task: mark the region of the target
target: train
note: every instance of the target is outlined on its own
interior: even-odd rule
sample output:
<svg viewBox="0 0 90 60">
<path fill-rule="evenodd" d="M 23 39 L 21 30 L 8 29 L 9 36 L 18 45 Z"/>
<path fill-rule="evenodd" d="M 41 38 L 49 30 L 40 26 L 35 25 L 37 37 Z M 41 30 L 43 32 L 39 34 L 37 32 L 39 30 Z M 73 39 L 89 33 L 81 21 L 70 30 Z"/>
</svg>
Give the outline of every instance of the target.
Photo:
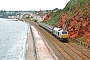
<svg viewBox="0 0 90 60">
<path fill-rule="evenodd" d="M 39 26 L 43 28 L 49 32 L 56 37 L 61 41 L 64 42 L 68 42 L 68 31 L 66 30 L 61 29 L 63 28 L 58 28 L 44 23 L 40 22 L 39 23 L 38 22 Z"/>
</svg>

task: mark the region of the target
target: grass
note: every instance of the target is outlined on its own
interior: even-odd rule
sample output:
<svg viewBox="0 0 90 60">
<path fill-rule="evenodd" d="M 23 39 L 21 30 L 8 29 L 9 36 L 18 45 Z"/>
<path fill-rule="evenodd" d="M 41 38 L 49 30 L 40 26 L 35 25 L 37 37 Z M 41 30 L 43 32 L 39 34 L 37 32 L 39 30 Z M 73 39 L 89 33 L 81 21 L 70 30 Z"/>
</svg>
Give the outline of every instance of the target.
<svg viewBox="0 0 90 60">
<path fill-rule="evenodd" d="M 59 17 L 58 15 L 52 19 L 47 21 L 46 24 L 48 24 L 54 26 L 57 24 Z"/>
</svg>

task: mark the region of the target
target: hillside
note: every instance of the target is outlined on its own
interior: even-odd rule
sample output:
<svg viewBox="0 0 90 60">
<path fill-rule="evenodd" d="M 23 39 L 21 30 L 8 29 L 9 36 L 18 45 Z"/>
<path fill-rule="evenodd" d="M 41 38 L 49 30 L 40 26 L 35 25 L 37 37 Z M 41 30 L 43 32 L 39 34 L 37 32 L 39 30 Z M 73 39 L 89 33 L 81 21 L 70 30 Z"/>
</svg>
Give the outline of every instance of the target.
<svg viewBox="0 0 90 60">
<path fill-rule="evenodd" d="M 90 27 L 89 29 L 90 25 L 90 0 L 71 0 L 71 1 L 67 3 L 67 4 L 63 10 L 57 10 L 61 12 L 60 13 L 54 12 L 55 13 L 51 13 L 51 15 L 49 13 L 49 16 L 51 16 L 53 17 L 45 23 L 47 23 L 53 25 L 57 25 L 57 27 L 62 28 L 64 27 L 62 26 L 66 26 L 66 28 L 69 32 L 69 37 L 72 38 L 76 38 L 83 41 L 90 42 Z M 54 15 L 56 16 L 53 16 Z"/>
<path fill-rule="evenodd" d="M 46 19 L 43 21 L 46 21 L 46 23 L 52 25 L 53 26 L 57 26 L 57 23 L 59 18 L 62 11 L 63 10 L 59 9 L 55 8 L 54 10 L 53 8 L 53 11 L 47 14 Z M 56 12 L 55 13 L 55 11 L 56 11 Z"/>
</svg>

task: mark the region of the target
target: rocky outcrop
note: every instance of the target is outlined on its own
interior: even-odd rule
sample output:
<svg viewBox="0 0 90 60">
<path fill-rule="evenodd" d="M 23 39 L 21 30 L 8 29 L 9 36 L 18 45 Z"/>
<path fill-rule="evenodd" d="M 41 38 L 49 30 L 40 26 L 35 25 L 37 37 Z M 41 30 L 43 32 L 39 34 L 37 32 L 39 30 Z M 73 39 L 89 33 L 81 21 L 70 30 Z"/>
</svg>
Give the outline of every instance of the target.
<svg viewBox="0 0 90 60">
<path fill-rule="evenodd" d="M 77 6 L 75 5 L 75 6 L 72 6 L 72 9 L 69 9 L 69 11 L 67 11 L 68 12 L 61 15 L 58 22 L 58 27 L 62 28 L 63 27 L 63 24 L 66 24 L 67 23 L 67 29 L 69 33 L 69 36 L 70 38 L 80 38 L 80 37 L 84 37 L 86 39 L 87 42 L 90 42 L 90 1 L 88 0 L 85 1 L 85 3 L 83 3 L 84 6 L 82 7 L 81 6 Z M 71 12 L 73 13 L 70 15 Z M 74 9 L 75 7 L 76 9 Z M 68 19 L 69 17 L 70 19 Z M 74 10 L 73 9 L 74 9 Z"/>
<path fill-rule="evenodd" d="M 84 19 L 82 18 L 78 18 L 78 20 L 74 18 L 72 18 L 68 27 L 69 35 L 72 39 L 73 38 L 84 37 L 86 38 L 86 41 L 90 41 L 90 27 L 89 29 L 90 25 L 90 19 L 88 18 Z"/>
<path fill-rule="evenodd" d="M 43 22 L 47 22 L 50 18 L 51 17 L 47 14 L 46 14 Z"/>
</svg>

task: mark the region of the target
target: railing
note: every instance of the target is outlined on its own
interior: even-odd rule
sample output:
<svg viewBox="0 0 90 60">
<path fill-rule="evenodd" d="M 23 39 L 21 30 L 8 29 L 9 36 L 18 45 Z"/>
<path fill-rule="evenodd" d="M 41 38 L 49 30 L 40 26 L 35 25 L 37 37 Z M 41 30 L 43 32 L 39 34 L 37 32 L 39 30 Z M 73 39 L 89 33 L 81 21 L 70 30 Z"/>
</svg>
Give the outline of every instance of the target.
<svg viewBox="0 0 90 60">
<path fill-rule="evenodd" d="M 90 44 L 83 42 L 77 39 L 74 39 L 70 38 L 70 41 L 72 41 L 72 40 L 77 43 L 78 43 L 86 48 L 90 49 Z"/>
</svg>

